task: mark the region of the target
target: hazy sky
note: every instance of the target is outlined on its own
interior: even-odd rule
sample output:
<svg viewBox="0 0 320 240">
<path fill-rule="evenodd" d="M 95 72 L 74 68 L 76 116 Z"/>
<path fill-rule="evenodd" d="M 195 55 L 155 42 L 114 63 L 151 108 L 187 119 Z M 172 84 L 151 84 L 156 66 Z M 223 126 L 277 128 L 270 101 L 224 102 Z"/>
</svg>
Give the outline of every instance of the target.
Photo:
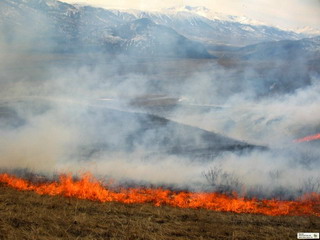
<svg viewBox="0 0 320 240">
<path fill-rule="evenodd" d="M 320 0 L 174 0 L 113 0 L 62 0 L 71 3 L 85 3 L 107 8 L 115 8 L 128 9 L 130 8 L 146 10 L 153 10 L 185 5 L 196 6 L 204 6 L 216 12 L 218 12 L 242 16 L 246 16 L 253 19 L 281 27 L 288 27 L 293 28 L 297 27 L 310 26 L 314 28 L 320 28 Z"/>
</svg>

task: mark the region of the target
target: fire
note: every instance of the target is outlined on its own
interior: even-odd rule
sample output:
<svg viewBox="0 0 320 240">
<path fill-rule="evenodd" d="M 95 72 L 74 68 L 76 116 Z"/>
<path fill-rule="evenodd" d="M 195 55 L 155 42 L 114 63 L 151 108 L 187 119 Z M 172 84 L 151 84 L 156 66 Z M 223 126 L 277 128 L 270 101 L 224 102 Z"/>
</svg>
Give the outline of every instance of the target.
<svg viewBox="0 0 320 240">
<path fill-rule="evenodd" d="M 316 140 L 320 140 L 320 133 L 313 135 L 304 137 L 299 139 L 297 139 L 294 141 L 299 143 L 302 142 L 307 142 Z"/>
<path fill-rule="evenodd" d="M 223 195 L 225 194 L 198 192 L 200 193 L 184 192 L 176 192 L 162 189 L 136 188 L 122 189 L 118 191 L 111 190 L 107 188 L 100 182 L 87 173 L 79 180 L 75 180 L 69 175 L 61 175 L 59 181 L 47 183 L 33 183 L 24 179 L 7 174 L 0 174 L 0 182 L 19 190 L 32 191 L 42 195 L 61 195 L 63 196 L 102 202 L 110 202 L 112 201 L 124 203 L 150 203 L 156 206 L 167 205 L 183 208 L 197 208 L 207 209 L 215 211 L 227 211 L 239 213 L 252 213 L 270 215 L 274 216 L 279 215 L 313 215 L 320 216 L 320 194 L 314 193 L 308 195 L 296 201 L 262 200 L 252 199 L 248 199 L 241 197 Z"/>
</svg>

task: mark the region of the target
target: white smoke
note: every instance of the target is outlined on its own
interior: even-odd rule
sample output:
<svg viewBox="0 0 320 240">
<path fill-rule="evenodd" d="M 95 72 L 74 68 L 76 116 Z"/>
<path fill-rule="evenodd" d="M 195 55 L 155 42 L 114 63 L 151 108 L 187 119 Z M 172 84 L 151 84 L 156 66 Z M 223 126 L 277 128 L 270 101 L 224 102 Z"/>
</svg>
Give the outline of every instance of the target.
<svg viewBox="0 0 320 240">
<path fill-rule="evenodd" d="M 0 103 L 0 168 L 7 169 L 25 168 L 50 175 L 57 172 L 71 172 L 76 174 L 82 171 L 89 171 L 96 175 L 114 179 L 119 182 L 130 181 L 141 183 L 173 185 L 194 190 L 215 190 L 202 174 L 217 166 L 230 176 L 235 176 L 248 190 L 263 188 L 267 195 L 282 187 L 298 194 L 305 182 L 318 177 L 320 151 L 316 143 L 299 144 L 293 143 L 294 139 L 319 131 L 320 80 L 317 75 L 307 74 L 313 82 L 301 84 L 300 80 L 285 78 L 284 82 L 293 83 L 286 90 L 272 92 L 278 81 L 271 85 L 282 71 L 283 63 L 266 64 L 265 78 L 261 78 L 261 66 L 248 60 L 249 64 L 240 61 L 239 65 L 222 67 L 217 60 L 181 59 L 147 59 L 82 52 L 64 53 L 54 51 L 54 46 L 49 41 L 45 52 L 35 51 L 33 40 L 40 30 L 51 31 L 45 27 L 48 19 L 41 17 L 42 27 L 27 31 L 16 28 L 10 44 L 4 36 L 10 34 L 1 28 L 3 34 L 0 38 L 0 69 L 1 96 Z M 230 140 L 215 142 L 211 139 L 205 141 L 198 134 L 203 129 L 255 145 L 267 146 L 268 149 L 255 148 L 244 151 L 218 151 L 209 156 L 193 156 L 205 143 L 220 146 Z M 134 108 L 129 101 L 143 95 L 148 102 L 148 96 L 162 95 L 184 100 L 168 110 L 166 103 L 155 109 Z M 148 115 L 135 112 L 148 112 L 196 128 L 191 128 Z M 307 71 L 306 61 L 299 61 L 297 68 Z M 28 41 L 22 47 L 21 40 L 26 37 Z M 98 101 L 106 97 L 111 101 Z M 179 144 L 183 145 L 179 151 Z"/>
</svg>

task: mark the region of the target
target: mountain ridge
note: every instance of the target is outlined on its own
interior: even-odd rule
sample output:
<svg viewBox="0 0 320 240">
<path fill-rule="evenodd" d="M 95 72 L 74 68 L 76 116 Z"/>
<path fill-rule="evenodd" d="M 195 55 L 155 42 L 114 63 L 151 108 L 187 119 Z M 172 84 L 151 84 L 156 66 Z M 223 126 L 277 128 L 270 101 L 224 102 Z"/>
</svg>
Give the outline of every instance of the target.
<svg viewBox="0 0 320 240">
<path fill-rule="evenodd" d="M 145 57 L 147 52 L 151 56 L 213 58 L 206 48 L 207 45 L 214 45 L 221 44 L 226 45 L 245 46 L 267 41 L 275 41 L 287 39 L 295 40 L 303 37 L 305 35 L 284 31 L 270 26 L 245 24 L 236 21 L 212 20 L 193 13 L 193 9 L 189 7 L 189 11 L 172 11 L 172 13 L 151 12 L 134 10 L 127 11 L 121 10 L 111 10 L 89 6 L 79 5 L 74 5 L 55 0 L 16 0 L 4 0 L 0 5 L 0 28 L 3 36 L 10 35 L 8 42 L 12 42 L 12 39 L 21 44 L 21 39 L 27 37 L 35 48 L 47 43 L 47 49 L 53 48 L 58 51 L 94 50 L 115 53 L 134 53 Z M 117 35 L 125 25 L 133 25 L 137 19 L 148 19 L 155 24 L 150 28 L 146 27 L 144 32 L 134 34 L 132 39 L 123 38 Z M 165 44 L 165 36 L 172 40 Z M 142 45 L 147 50 L 137 51 Z M 161 48 L 165 45 L 166 52 Z M 208 10 L 200 8 L 195 10 Z M 167 47 L 172 44 L 171 48 Z"/>
</svg>

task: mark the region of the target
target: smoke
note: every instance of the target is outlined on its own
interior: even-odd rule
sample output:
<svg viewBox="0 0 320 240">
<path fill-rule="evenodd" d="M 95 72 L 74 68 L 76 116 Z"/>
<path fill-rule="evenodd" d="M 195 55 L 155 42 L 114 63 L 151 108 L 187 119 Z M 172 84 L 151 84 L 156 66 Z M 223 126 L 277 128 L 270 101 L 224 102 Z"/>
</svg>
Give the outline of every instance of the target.
<svg viewBox="0 0 320 240">
<path fill-rule="evenodd" d="M 204 129 L 221 132 L 235 138 L 270 146 L 275 147 L 286 143 L 291 144 L 292 139 L 314 132 L 319 126 L 319 121 L 318 104 L 320 100 L 318 93 L 320 86 L 319 79 L 314 78 L 312 84 L 303 88 L 299 88 L 294 92 L 281 95 L 258 99 L 251 97 L 252 92 L 243 92 L 230 95 L 228 100 L 223 104 L 211 109 L 202 114 L 197 113 L 193 114 L 188 111 L 188 115 L 178 116 L 183 114 L 183 108 L 179 109 L 179 114 L 174 115 L 175 120 L 193 125 L 197 125 Z"/>
<path fill-rule="evenodd" d="M 74 140 L 74 135 L 69 126 L 65 126 L 55 120 L 56 116 L 56 112 L 52 114 L 47 114 L 43 116 L 28 119 L 29 123 L 25 126 L 12 129 L 1 130 L 1 164 L 1 168 L 25 168 L 36 171 L 49 171 L 54 169 L 59 161 L 62 160 L 67 148 Z"/>
<path fill-rule="evenodd" d="M 171 58 L 141 58 L 137 56 L 115 55 L 107 53 L 73 48 L 72 53 L 58 50 L 54 40 L 57 29 L 51 27 L 53 21 L 42 15 L 40 28 L 21 29 L 15 26 L 13 35 L 1 24 L 0 49 L 1 73 L 0 126 L 0 168 L 7 170 L 26 169 L 51 176 L 55 173 L 89 171 L 96 175 L 122 183 L 164 185 L 193 190 L 218 190 L 217 185 L 224 186 L 226 179 L 213 183 L 207 181 L 203 174 L 212 169 L 219 168 L 222 175 L 236 179 L 241 186 L 242 193 L 263 196 L 276 196 L 280 189 L 284 189 L 289 197 L 301 193 L 305 183 L 318 178 L 319 160 L 320 153 L 316 143 L 293 143 L 294 139 L 318 132 L 320 128 L 318 107 L 320 101 L 319 92 L 320 88 L 319 75 L 308 71 L 308 59 L 293 62 L 298 66 L 288 67 L 287 77 L 282 74 L 285 61 L 246 59 L 237 58 L 234 64 L 225 64 L 213 59 Z M 47 41 L 45 48 L 34 43 Z M 303 72 L 298 77 L 291 79 L 296 71 Z M 21 46 L 22 38 L 28 40 Z M 38 37 L 46 35 L 45 39 Z"/>
</svg>

